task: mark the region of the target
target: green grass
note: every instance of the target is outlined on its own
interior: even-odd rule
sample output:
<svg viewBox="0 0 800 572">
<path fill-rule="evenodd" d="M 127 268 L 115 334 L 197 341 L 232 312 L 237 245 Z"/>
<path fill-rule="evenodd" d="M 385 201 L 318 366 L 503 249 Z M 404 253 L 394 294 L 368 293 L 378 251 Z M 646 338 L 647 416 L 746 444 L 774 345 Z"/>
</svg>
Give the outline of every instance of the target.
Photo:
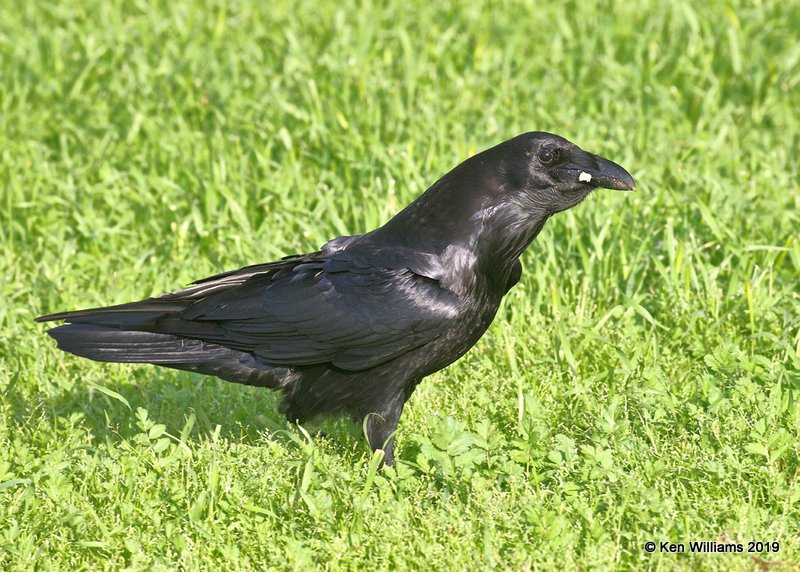
<svg viewBox="0 0 800 572">
<path fill-rule="evenodd" d="M 767 569 L 787 569 L 800 559 L 800 200 L 798 192 L 800 145 L 800 4 L 780 2 L 464 2 L 459 8 L 436 2 L 279 2 L 9 1 L 0 6 L 0 564 L 2 569 L 485 569 Z M 529 129 L 553 131 L 630 169 L 640 186 L 636 194 L 602 192 L 550 222 L 522 260 L 526 271 L 486 335 L 460 362 L 422 382 L 400 421 L 397 471 L 379 471 L 356 426 L 328 422 L 325 437 L 282 421 L 271 393 L 156 367 L 97 364 L 60 353 L 33 318 L 42 313 L 132 300 L 170 290 L 211 273 L 316 248 L 333 236 L 363 232 L 380 224 L 469 154 Z M 721 540 L 781 542 L 779 554 L 647 554 L 645 541 Z"/>
</svg>

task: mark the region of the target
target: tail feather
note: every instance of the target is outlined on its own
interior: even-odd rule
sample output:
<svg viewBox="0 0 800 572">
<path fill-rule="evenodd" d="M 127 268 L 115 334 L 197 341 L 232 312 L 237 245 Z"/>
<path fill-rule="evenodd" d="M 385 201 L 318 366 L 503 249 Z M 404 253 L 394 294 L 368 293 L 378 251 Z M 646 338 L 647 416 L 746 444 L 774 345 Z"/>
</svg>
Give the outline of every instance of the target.
<svg viewBox="0 0 800 572">
<path fill-rule="evenodd" d="M 68 323 L 49 330 L 48 334 L 56 340 L 60 349 L 81 357 L 103 362 L 128 363 L 146 363 L 212 375 L 233 382 L 279 389 L 285 388 L 296 380 L 298 374 L 292 370 L 261 362 L 251 352 L 251 347 L 228 338 L 217 323 L 181 319 L 181 313 L 196 300 L 196 291 L 202 286 L 196 286 L 183 291 L 155 298 L 120 305 L 51 314 L 37 318 L 37 322 L 61 320 Z M 233 280 L 225 277 L 221 282 Z"/>
<path fill-rule="evenodd" d="M 185 338 L 169 334 L 120 329 L 92 324 L 79 323 L 60 326 L 49 330 L 48 334 L 56 340 L 60 349 L 95 361 L 123 363 L 147 363 L 217 376 L 228 381 L 277 389 L 284 388 L 294 380 L 296 374 L 288 368 L 274 368 L 260 362 L 251 354 L 200 340 Z"/>
<path fill-rule="evenodd" d="M 170 300 L 157 298 L 151 298 L 145 300 L 112 306 L 56 313 L 35 318 L 35 322 L 62 321 L 80 321 L 84 323 L 100 323 L 100 321 L 116 318 L 131 318 L 138 316 L 144 320 L 145 315 L 149 318 L 156 318 L 171 312 L 181 312 L 186 309 L 189 304 L 185 301 Z"/>
<path fill-rule="evenodd" d="M 219 345 L 167 334 L 133 330 L 122 330 L 103 325 L 80 323 L 60 326 L 48 331 L 48 334 L 56 340 L 60 349 L 80 356 L 99 361 L 123 363 L 170 363 L 177 364 L 225 358 L 232 350 Z"/>
</svg>

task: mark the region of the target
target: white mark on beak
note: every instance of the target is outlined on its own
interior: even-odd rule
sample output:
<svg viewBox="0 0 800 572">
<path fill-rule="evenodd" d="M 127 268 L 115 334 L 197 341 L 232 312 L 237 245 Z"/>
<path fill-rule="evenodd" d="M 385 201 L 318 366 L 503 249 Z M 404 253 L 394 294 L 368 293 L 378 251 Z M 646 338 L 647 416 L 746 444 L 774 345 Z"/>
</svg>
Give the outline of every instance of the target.
<svg viewBox="0 0 800 572">
<path fill-rule="evenodd" d="M 578 177 L 579 182 L 583 182 L 587 183 L 591 182 L 593 176 L 589 173 L 584 171 L 580 173 L 579 178 Z"/>
</svg>

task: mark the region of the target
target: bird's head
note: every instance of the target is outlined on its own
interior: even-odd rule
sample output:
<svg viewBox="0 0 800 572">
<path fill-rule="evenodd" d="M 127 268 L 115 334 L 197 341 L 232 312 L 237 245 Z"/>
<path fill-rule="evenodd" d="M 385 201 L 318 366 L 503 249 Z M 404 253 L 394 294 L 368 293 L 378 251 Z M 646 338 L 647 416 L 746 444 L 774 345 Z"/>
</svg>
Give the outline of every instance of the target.
<svg viewBox="0 0 800 572">
<path fill-rule="evenodd" d="M 477 162 L 477 169 L 470 169 L 475 173 L 483 173 L 484 178 L 477 195 L 481 204 L 473 203 L 474 212 L 472 219 L 480 229 L 475 246 L 494 265 L 495 261 L 505 268 L 511 265 L 536 236 L 548 218 L 581 202 L 596 188 L 603 188 L 627 191 L 635 191 L 635 182 L 631 175 L 619 165 L 609 160 L 585 151 L 562 137 L 545 132 L 532 132 L 518 136 L 468 160 Z"/>
<path fill-rule="evenodd" d="M 468 159 L 443 176 L 421 196 L 381 228 L 365 235 L 363 240 L 375 240 L 392 244 L 401 244 L 428 252 L 474 253 L 474 258 L 489 261 L 489 266 L 502 268 L 501 275 L 513 266 L 520 254 L 536 236 L 549 217 L 578 204 L 596 188 L 635 190 L 635 183 L 631 175 L 616 163 L 583 150 L 560 136 L 543 132 L 530 132 L 515 137 Z M 459 255 L 455 258 L 469 260 L 472 254 Z"/>
<path fill-rule="evenodd" d="M 609 160 L 585 151 L 569 141 L 557 135 L 541 132 L 532 132 L 518 136 L 491 149 L 497 156 L 499 192 L 489 202 L 505 203 L 510 199 L 523 209 L 548 215 L 563 211 L 579 203 L 596 187 L 626 191 L 635 191 L 635 182 L 631 175 L 619 165 Z"/>
</svg>

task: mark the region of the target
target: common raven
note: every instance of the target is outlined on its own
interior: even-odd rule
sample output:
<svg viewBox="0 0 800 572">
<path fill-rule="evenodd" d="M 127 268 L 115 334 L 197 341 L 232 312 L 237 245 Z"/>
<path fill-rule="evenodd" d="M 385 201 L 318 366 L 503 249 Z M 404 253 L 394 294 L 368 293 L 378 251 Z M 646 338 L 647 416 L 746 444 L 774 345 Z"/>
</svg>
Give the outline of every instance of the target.
<svg viewBox="0 0 800 572">
<path fill-rule="evenodd" d="M 427 191 L 381 227 L 365 234 L 332 239 L 319 250 L 212 276 L 179 291 L 133 303 L 47 315 L 37 321 L 61 320 L 68 323 L 48 331 L 62 350 L 97 361 L 147 363 L 212 375 L 234 382 L 282 391 L 282 410 L 290 421 L 300 422 L 340 412 L 365 422 L 370 447 L 385 450 L 384 463 L 393 463 L 393 436 L 404 406 L 421 379 L 453 363 L 478 341 L 494 318 L 502 297 L 520 280 L 522 268 L 519 257 L 538 234 L 549 217 L 578 204 L 596 187 L 634 191 L 633 177 L 616 163 L 584 151 L 560 136 L 535 131 L 518 136 L 467 159 L 432 185 Z"/>
</svg>

